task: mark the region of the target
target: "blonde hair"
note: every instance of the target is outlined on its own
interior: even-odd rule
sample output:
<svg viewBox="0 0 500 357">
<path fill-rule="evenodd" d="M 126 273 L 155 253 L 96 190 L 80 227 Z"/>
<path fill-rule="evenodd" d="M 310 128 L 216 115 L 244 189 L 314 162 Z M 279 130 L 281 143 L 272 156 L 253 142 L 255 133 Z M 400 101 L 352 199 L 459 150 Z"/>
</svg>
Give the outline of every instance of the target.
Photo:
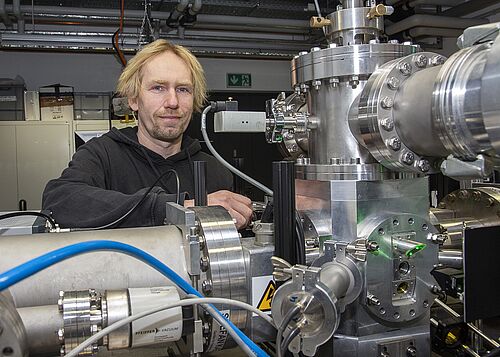
<svg viewBox="0 0 500 357">
<path fill-rule="evenodd" d="M 183 60 L 189 68 L 192 77 L 193 85 L 193 110 L 200 112 L 207 98 L 207 91 L 206 81 L 203 68 L 197 59 L 189 50 L 182 46 L 173 44 L 163 39 L 159 39 L 143 47 L 128 63 L 118 79 L 117 91 L 120 95 L 128 97 L 129 99 L 138 97 L 140 91 L 142 79 L 142 69 L 147 62 L 154 57 L 165 52 L 172 52 Z"/>
</svg>

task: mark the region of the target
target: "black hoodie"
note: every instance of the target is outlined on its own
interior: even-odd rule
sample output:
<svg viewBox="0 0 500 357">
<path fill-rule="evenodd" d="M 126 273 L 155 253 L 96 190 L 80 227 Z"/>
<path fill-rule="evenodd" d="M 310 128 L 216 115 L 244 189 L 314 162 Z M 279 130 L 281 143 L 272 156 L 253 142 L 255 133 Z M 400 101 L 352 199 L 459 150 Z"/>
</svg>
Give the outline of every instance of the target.
<svg viewBox="0 0 500 357">
<path fill-rule="evenodd" d="M 230 191 L 232 184 L 232 174 L 213 157 L 201 151 L 200 142 L 184 135 L 180 152 L 166 159 L 138 143 L 137 128 L 127 128 L 119 130 L 114 127 L 110 132 L 91 140 L 77 150 L 68 166 L 63 172 L 60 178 L 49 181 L 43 193 L 42 208 L 51 211 L 56 221 L 63 227 L 98 227 L 112 222 L 123 215 L 137 203 L 160 176 L 170 169 L 174 169 L 178 174 L 180 181 L 181 202 L 186 194 L 193 199 L 194 191 L 193 161 L 207 161 L 207 193 L 225 189 Z M 127 227 L 161 225 L 165 218 L 166 202 L 176 200 L 176 180 L 174 174 L 166 174 L 133 213 L 114 227 Z"/>
</svg>

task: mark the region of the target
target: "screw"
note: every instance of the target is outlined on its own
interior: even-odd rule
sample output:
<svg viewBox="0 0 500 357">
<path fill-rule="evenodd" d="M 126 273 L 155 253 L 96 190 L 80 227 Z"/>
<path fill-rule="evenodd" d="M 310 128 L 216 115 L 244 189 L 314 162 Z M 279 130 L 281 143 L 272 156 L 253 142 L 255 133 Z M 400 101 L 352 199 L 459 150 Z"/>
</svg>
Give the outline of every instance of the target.
<svg viewBox="0 0 500 357">
<path fill-rule="evenodd" d="M 59 341 L 62 342 L 64 341 L 64 328 L 59 328 L 61 329 L 58 329 L 57 333 Z"/>
<path fill-rule="evenodd" d="M 469 195 L 469 192 L 466 190 L 460 190 L 458 194 L 458 197 L 462 199 L 467 199 Z"/>
<path fill-rule="evenodd" d="M 349 83 L 354 90 L 359 84 L 359 76 L 355 75 L 351 76 Z"/>
<path fill-rule="evenodd" d="M 488 198 L 487 203 L 487 207 L 491 207 L 494 206 L 495 202 L 496 201 L 492 198 Z"/>
<path fill-rule="evenodd" d="M 436 66 L 441 65 L 445 62 L 445 58 L 441 56 L 433 56 L 431 59 L 431 65 Z"/>
<path fill-rule="evenodd" d="M 333 87 L 338 87 L 339 83 L 340 82 L 338 78 L 333 77 L 329 79 L 329 84 Z"/>
<path fill-rule="evenodd" d="M 393 77 L 393 76 L 388 79 L 387 84 L 389 88 L 394 90 L 398 88 L 400 84 L 400 80 L 396 77 Z"/>
<path fill-rule="evenodd" d="M 410 152 L 407 152 L 403 154 L 401 158 L 402 162 L 408 165 L 409 165 L 413 164 L 414 160 L 414 154 Z"/>
<path fill-rule="evenodd" d="M 389 40 L 388 43 L 393 44 L 399 44 L 399 41 L 397 40 Z"/>
<path fill-rule="evenodd" d="M 377 39 L 371 39 L 370 41 L 369 39 L 369 44 L 378 44 L 380 41 Z"/>
<path fill-rule="evenodd" d="M 321 81 L 319 80 L 314 80 L 312 83 L 312 84 L 315 89 L 315 90 L 319 90 L 319 88 L 321 85 Z"/>
<path fill-rule="evenodd" d="M 402 74 L 408 76 L 406 75 L 410 75 L 412 71 L 412 67 L 410 63 L 406 62 L 404 62 L 399 65 L 399 69 Z"/>
<path fill-rule="evenodd" d="M 391 149 L 395 151 L 399 151 L 401 148 L 401 143 L 400 139 L 394 137 L 390 139 L 389 139 L 387 143 L 387 144 Z"/>
<path fill-rule="evenodd" d="M 378 306 L 380 305 L 380 300 L 375 296 L 371 294 L 368 294 L 367 298 L 367 302 L 369 305 L 373 305 Z"/>
<path fill-rule="evenodd" d="M 413 346 L 409 346 L 406 351 L 406 353 L 407 357 L 416 357 L 417 355 L 417 351 L 415 347 Z"/>
<path fill-rule="evenodd" d="M 299 56 L 302 56 L 308 54 L 308 52 L 306 51 L 301 51 L 300 53 L 299 51 Z"/>
<path fill-rule="evenodd" d="M 415 65 L 420 68 L 424 68 L 427 66 L 428 60 L 426 56 L 424 55 L 419 55 L 415 57 L 414 60 Z"/>
<path fill-rule="evenodd" d="M 368 243 L 367 241 L 366 247 L 369 252 L 374 252 L 378 250 L 379 248 L 379 244 L 375 241 L 369 241 Z"/>
<path fill-rule="evenodd" d="M 409 46 L 413 44 L 412 43 L 411 41 L 406 41 L 402 43 L 404 44 L 403 45 Z"/>
<path fill-rule="evenodd" d="M 335 43 L 330 43 L 328 47 L 331 48 L 336 48 L 337 46 L 337 44 Z"/>
<path fill-rule="evenodd" d="M 296 144 L 292 144 L 289 149 L 290 152 L 297 152 L 298 150 L 298 146 Z"/>
<path fill-rule="evenodd" d="M 431 235 L 431 241 L 435 243 L 442 244 L 448 239 L 448 236 L 446 234 L 436 233 Z"/>
<path fill-rule="evenodd" d="M 350 157 L 350 164 L 359 164 L 361 163 L 361 159 L 357 157 L 356 158 L 352 157 L 351 159 Z"/>
<path fill-rule="evenodd" d="M 388 117 L 383 119 L 380 122 L 380 124 L 384 130 L 389 131 L 393 130 L 394 126 L 394 121 L 392 118 Z"/>
<path fill-rule="evenodd" d="M 209 260 L 207 256 L 202 256 L 200 260 L 200 267 L 203 272 L 206 272 L 208 270 L 209 266 Z"/>
<path fill-rule="evenodd" d="M 380 103 L 382 107 L 382 108 L 387 109 L 391 109 L 394 104 L 393 99 L 387 96 L 383 98 Z"/>
<path fill-rule="evenodd" d="M 210 295 L 213 289 L 212 282 L 211 280 L 204 280 L 202 283 L 202 290 L 205 295 Z"/>
<path fill-rule="evenodd" d="M 58 307 L 60 312 L 63 312 L 63 305 L 64 295 L 64 291 L 59 291 L 59 298 L 57 302 L 58 303 Z"/>
<path fill-rule="evenodd" d="M 428 160 L 422 159 L 423 160 L 419 160 L 418 164 L 418 168 L 423 172 L 426 172 L 430 170 L 430 164 Z"/>
<path fill-rule="evenodd" d="M 305 84 L 301 84 L 300 86 L 301 90 L 303 93 L 307 93 L 307 92 L 309 88 L 309 86 Z"/>
<path fill-rule="evenodd" d="M 322 49 L 319 47 L 313 47 L 312 49 L 311 47 L 311 52 L 314 52 L 319 51 Z"/>
</svg>

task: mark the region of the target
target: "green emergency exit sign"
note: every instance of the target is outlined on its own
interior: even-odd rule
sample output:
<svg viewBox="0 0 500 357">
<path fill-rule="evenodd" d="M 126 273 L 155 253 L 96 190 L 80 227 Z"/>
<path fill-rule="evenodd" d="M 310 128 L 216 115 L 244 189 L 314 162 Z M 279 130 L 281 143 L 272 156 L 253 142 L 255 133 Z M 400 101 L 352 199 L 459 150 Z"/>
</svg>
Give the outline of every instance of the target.
<svg viewBox="0 0 500 357">
<path fill-rule="evenodd" d="M 252 85 L 251 78 L 251 74 L 249 73 L 227 73 L 226 79 L 226 83 L 227 87 L 233 87 L 250 88 Z"/>
</svg>

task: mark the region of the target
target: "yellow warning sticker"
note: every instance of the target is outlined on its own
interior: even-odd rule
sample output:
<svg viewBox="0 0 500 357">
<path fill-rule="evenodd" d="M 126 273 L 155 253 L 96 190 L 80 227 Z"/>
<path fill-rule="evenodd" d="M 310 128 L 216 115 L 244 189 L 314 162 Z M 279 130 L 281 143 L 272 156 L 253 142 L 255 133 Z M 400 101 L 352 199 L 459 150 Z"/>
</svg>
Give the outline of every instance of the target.
<svg viewBox="0 0 500 357">
<path fill-rule="evenodd" d="M 276 284 L 274 280 L 270 280 L 257 306 L 258 309 L 264 312 L 269 311 L 271 311 L 271 305 L 274 294 L 276 290 Z"/>
</svg>

